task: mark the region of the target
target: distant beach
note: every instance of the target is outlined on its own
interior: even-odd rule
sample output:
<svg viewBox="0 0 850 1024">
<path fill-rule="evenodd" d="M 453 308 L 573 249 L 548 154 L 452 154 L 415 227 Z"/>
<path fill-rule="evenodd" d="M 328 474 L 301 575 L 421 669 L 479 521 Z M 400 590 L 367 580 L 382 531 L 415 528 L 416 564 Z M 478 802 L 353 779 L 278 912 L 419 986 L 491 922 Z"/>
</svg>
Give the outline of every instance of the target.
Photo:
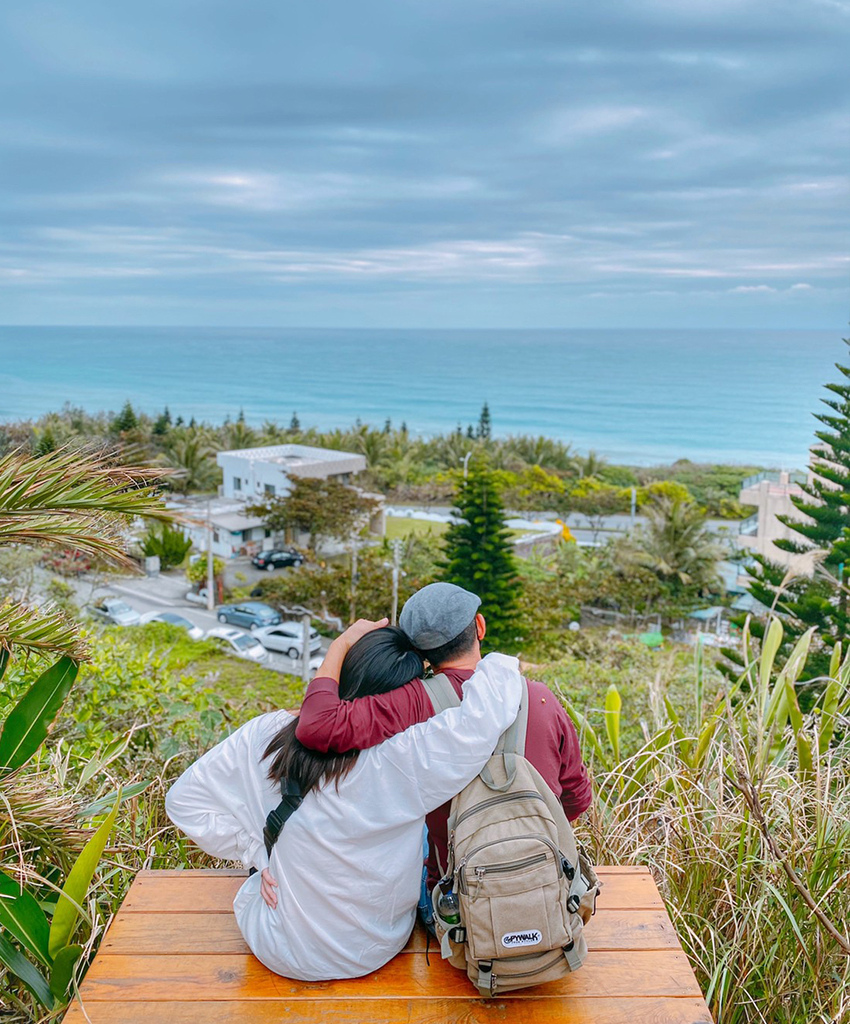
<svg viewBox="0 0 850 1024">
<path fill-rule="evenodd" d="M 476 422 L 483 402 L 489 402 L 495 434 L 543 434 L 571 442 L 579 451 L 595 450 L 616 463 L 651 464 L 686 458 L 696 461 L 746 463 L 795 468 L 805 466 L 825 383 L 836 378 L 834 363 L 846 360 L 840 332 L 732 330 L 323 330 L 319 329 L 0 327 L 0 421 L 35 417 L 68 403 L 93 411 L 119 408 L 127 398 L 139 409 L 154 414 L 168 404 L 173 414 L 219 422 L 243 409 L 248 422 L 258 425 L 268 419 L 287 423 L 295 410 L 303 426 L 344 427 L 359 419 L 374 425 L 406 422 L 411 432 L 428 435 Z"/>
</svg>

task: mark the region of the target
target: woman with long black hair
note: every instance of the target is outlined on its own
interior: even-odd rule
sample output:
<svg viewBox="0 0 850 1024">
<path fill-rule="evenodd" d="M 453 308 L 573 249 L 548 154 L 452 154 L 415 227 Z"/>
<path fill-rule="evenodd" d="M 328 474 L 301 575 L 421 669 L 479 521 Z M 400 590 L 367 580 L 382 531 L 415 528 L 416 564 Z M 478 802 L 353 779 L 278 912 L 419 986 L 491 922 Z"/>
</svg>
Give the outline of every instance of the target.
<svg viewBox="0 0 850 1024">
<path fill-rule="evenodd" d="M 404 947 L 413 925 L 420 892 L 424 816 L 460 791 L 482 769 L 502 733 L 517 716 L 522 683 L 516 658 L 489 654 L 465 684 L 462 704 L 413 727 L 368 750 L 341 755 L 321 754 L 303 747 L 295 736 L 296 719 L 285 710 L 262 715 L 247 723 L 190 767 L 170 789 L 165 802 L 170 819 L 208 854 L 256 869 L 236 894 L 234 912 L 247 945 L 267 967 L 285 976 L 311 981 L 360 976 L 379 968 Z M 422 674 L 422 662 L 401 630 L 361 620 L 332 642 L 319 674 L 338 680 L 345 700 L 389 691 Z M 267 817 L 281 802 L 281 785 L 302 798 L 267 855 L 263 834 Z"/>
</svg>

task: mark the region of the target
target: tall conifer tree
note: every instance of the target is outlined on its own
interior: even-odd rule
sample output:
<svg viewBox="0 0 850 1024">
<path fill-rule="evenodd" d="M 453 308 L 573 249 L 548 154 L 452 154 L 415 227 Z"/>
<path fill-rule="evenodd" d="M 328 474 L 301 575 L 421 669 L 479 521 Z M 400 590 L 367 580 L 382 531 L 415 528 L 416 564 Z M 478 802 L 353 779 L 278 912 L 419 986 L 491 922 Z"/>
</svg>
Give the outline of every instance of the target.
<svg viewBox="0 0 850 1024">
<path fill-rule="evenodd" d="M 794 554 L 819 553 L 819 566 L 813 578 L 800 577 L 784 582 L 788 570 L 764 556 L 757 555 L 747 571 L 751 577 L 750 590 L 755 598 L 768 607 L 775 606 L 785 628 L 786 646 L 792 644 L 809 626 L 815 626 L 821 641 L 820 650 L 816 644 L 807 667 L 807 676 L 818 675 L 826 668 L 830 649 L 839 639 L 846 643 L 848 632 L 847 607 L 843 588 L 837 587 L 834 581 L 850 575 L 850 535 L 850 367 L 835 364 L 843 379 L 825 385 L 831 396 L 822 400 L 829 410 L 814 414 L 822 426 L 814 432 L 819 443 L 811 449 L 810 482 L 800 485 L 804 493 L 790 498 L 802 518 L 785 515 L 777 518 L 798 536 L 775 541 L 777 548 Z M 757 623 L 753 631 L 760 636 L 765 624 Z"/>
<path fill-rule="evenodd" d="M 480 439 L 485 441 L 490 440 L 492 433 L 492 426 L 490 410 L 487 401 L 483 405 L 480 415 L 477 434 Z"/>
<path fill-rule="evenodd" d="M 517 639 L 518 601 L 519 584 L 509 532 L 504 523 L 504 506 L 492 471 L 482 462 L 477 460 L 469 466 L 468 476 L 459 483 L 455 503 L 460 519 L 450 524 L 446 533 L 443 579 L 476 593 L 482 599 L 482 610 L 487 622 L 487 639 L 485 644 L 488 648 L 513 649 Z"/>
</svg>

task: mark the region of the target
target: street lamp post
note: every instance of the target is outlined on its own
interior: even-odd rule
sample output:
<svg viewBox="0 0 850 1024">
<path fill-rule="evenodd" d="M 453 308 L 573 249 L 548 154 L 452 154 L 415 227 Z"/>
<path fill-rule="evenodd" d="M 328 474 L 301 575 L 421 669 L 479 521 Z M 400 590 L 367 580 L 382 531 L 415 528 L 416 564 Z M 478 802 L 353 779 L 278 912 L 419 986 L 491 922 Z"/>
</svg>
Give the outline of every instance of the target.
<svg viewBox="0 0 850 1024">
<path fill-rule="evenodd" d="M 208 611 L 213 612 L 215 606 L 214 577 L 213 531 L 211 517 L 211 501 L 207 500 L 207 587 L 206 602 Z"/>
</svg>

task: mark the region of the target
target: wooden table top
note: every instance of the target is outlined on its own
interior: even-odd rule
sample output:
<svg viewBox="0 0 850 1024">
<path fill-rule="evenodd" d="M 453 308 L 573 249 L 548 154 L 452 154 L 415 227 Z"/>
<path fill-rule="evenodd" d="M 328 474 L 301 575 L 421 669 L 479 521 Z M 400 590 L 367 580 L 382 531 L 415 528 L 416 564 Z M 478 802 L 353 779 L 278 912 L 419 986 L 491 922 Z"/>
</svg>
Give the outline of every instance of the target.
<svg viewBox="0 0 850 1024">
<path fill-rule="evenodd" d="M 434 943 L 426 961 L 424 932 L 417 926 L 403 952 L 379 970 L 362 978 L 318 983 L 281 978 L 260 964 L 247 949 L 232 912 L 232 900 L 246 874 L 240 871 L 143 871 L 136 877 L 81 987 L 82 1006 L 76 1001 L 64 1016 L 67 1024 L 251 1024 L 310 1024 L 325 1020 L 346 1024 L 405 1022 L 409 1024 L 480 1024 L 501 1021 L 523 1024 L 711 1024 L 711 1017 L 649 871 L 638 867 L 598 867 L 604 886 L 597 913 L 585 932 L 590 952 L 583 969 L 559 981 L 483 1001 L 465 975 L 442 960 Z"/>
</svg>

